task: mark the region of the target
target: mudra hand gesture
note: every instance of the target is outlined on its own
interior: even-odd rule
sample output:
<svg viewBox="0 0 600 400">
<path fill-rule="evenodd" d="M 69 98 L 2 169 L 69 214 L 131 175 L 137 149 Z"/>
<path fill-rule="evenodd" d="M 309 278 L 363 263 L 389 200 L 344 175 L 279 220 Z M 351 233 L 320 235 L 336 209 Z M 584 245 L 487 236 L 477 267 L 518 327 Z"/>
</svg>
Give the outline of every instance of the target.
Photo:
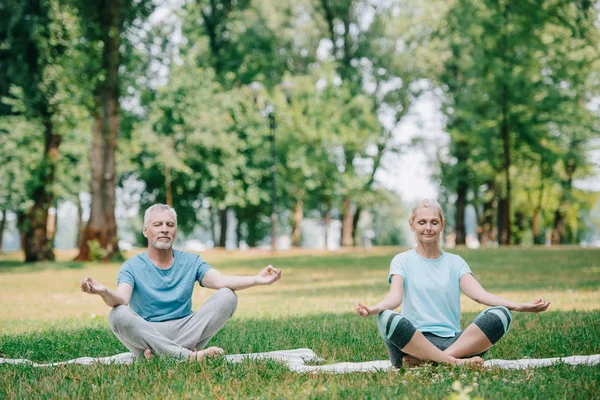
<svg viewBox="0 0 600 400">
<path fill-rule="evenodd" d="M 362 304 L 357 301 L 356 301 L 354 306 L 355 310 L 356 313 L 360 316 L 366 317 L 367 316 L 378 315 L 381 310 L 375 306 L 367 306 Z"/>
<path fill-rule="evenodd" d="M 525 312 L 538 313 L 546 311 L 551 303 L 550 301 L 540 298 L 534 301 L 526 303 L 520 303 L 515 309 L 515 311 Z"/>
<path fill-rule="evenodd" d="M 93 294 L 99 294 L 106 293 L 108 289 L 103 285 L 99 282 L 95 280 L 90 277 L 86 277 L 81 281 L 80 286 L 81 290 L 86 293 Z"/>
<path fill-rule="evenodd" d="M 281 278 L 281 270 L 274 268 L 271 264 L 259 272 L 256 276 L 256 283 L 259 285 L 269 285 L 273 283 Z"/>
</svg>

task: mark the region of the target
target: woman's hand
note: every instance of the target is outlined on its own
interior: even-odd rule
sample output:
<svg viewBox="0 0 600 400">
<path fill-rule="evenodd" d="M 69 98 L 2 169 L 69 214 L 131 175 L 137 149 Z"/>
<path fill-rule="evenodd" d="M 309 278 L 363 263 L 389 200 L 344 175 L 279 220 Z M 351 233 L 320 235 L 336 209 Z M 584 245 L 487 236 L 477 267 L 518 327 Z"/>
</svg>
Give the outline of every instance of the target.
<svg viewBox="0 0 600 400">
<path fill-rule="evenodd" d="M 379 314 L 382 311 L 376 306 L 367 306 L 362 304 L 357 301 L 356 303 L 355 301 L 355 311 L 359 316 L 363 316 L 363 317 L 375 315 Z"/>
<path fill-rule="evenodd" d="M 535 301 L 526 303 L 520 303 L 515 309 L 515 311 L 523 312 L 527 312 L 538 313 L 546 311 L 551 303 L 551 302 L 541 298 Z"/>
</svg>

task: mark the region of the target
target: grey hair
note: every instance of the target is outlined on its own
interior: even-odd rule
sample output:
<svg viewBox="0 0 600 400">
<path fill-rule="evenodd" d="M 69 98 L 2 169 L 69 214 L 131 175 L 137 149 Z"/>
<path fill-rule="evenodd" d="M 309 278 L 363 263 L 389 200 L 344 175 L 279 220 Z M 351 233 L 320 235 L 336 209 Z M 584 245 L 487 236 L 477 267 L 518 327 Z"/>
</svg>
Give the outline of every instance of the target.
<svg viewBox="0 0 600 400">
<path fill-rule="evenodd" d="M 146 210 L 144 214 L 144 226 L 147 226 L 149 216 L 152 211 L 168 211 L 171 213 L 175 220 L 175 221 L 177 225 L 177 215 L 175 210 L 171 207 L 165 204 L 155 204 L 146 209 Z"/>
<path fill-rule="evenodd" d="M 411 211 L 409 218 L 409 223 L 412 225 L 416 216 L 416 213 L 419 208 L 432 208 L 438 210 L 441 221 L 445 224 L 445 219 L 442 208 L 438 202 L 432 199 L 425 198 L 421 200 L 414 205 Z"/>
</svg>

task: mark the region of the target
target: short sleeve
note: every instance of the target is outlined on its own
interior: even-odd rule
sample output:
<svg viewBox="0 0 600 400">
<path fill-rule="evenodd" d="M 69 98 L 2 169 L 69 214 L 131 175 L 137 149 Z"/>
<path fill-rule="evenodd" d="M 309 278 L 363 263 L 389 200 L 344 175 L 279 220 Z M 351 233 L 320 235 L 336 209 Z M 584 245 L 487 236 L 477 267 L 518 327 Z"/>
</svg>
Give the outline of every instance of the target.
<svg viewBox="0 0 600 400">
<path fill-rule="evenodd" d="M 196 278 L 197 282 L 201 285 L 201 282 L 203 278 L 207 271 L 208 271 L 213 268 L 207 263 L 199 256 L 196 256 L 196 258 L 194 262 L 194 265 L 196 269 Z"/>
<path fill-rule="evenodd" d="M 127 283 L 133 287 L 131 288 L 135 288 L 135 280 L 133 274 L 131 270 L 131 265 L 127 262 L 125 262 L 122 266 L 118 274 L 117 281 L 117 286 L 123 283 Z"/>
<path fill-rule="evenodd" d="M 406 271 L 403 258 L 399 255 L 398 255 L 393 258 L 393 259 L 390 266 L 390 272 L 388 278 L 388 283 L 391 284 L 392 279 L 392 275 L 398 275 L 402 276 L 402 278 L 406 280 Z"/>
<path fill-rule="evenodd" d="M 458 260 L 458 277 L 459 281 L 460 279 L 463 275 L 468 273 L 473 274 L 469 266 L 465 260 L 461 257 L 459 255 Z"/>
</svg>

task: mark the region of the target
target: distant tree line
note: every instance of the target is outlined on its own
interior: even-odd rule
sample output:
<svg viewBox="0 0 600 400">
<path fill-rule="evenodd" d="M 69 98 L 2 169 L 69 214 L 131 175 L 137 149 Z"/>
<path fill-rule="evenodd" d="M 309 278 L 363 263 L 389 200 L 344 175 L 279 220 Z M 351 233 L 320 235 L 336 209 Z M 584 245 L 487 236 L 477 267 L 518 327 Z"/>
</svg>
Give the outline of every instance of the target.
<svg viewBox="0 0 600 400">
<path fill-rule="evenodd" d="M 309 0 L 272 2 L 264 0 L 199 0 L 182 3 L 181 8 L 155 1 L 5 0 L 0 5 L 0 186 L 1 236 L 8 211 L 16 212 L 26 261 L 54 260 L 53 239 L 58 221 L 48 224 L 49 209 L 66 200 L 79 205 L 79 260 L 89 260 L 95 252 L 107 260 L 119 256 L 115 214 L 116 189 L 130 179 L 144 182 L 139 208 L 161 201 L 177 209 L 181 229 L 188 233 L 201 223 L 211 230 L 217 246 L 225 246 L 229 214 L 236 215 L 236 239 L 255 246 L 269 234 L 272 195 L 271 168 L 275 168 L 277 215 L 290 215 L 293 245 L 301 245 L 300 223 L 306 215 L 318 216 L 326 227 L 335 216 L 341 220 L 341 246 L 357 244 L 361 212 L 368 210 L 375 216 L 379 244 L 397 243 L 399 199 L 376 180 L 383 161 L 412 149 L 397 142 L 403 120 L 424 91 L 432 91 L 442 98 L 450 149 L 439 152 L 441 193 L 460 244 L 465 242 L 464 209 L 472 204 L 477 214 L 481 242 L 520 243 L 525 231 L 531 231 L 537 243 L 550 228 L 556 243 L 575 242 L 583 229 L 582 218 L 598 198 L 573 187 L 573 180 L 595 173 L 588 153 L 598 136 L 598 110 L 590 106 L 599 89 L 597 6 L 594 2 L 461 0 L 426 2 L 407 1 Z M 90 218 L 84 224 L 80 193 L 91 193 Z M 275 157 L 270 152 L 269 116 L 274 123 Z"/>
</svg>

